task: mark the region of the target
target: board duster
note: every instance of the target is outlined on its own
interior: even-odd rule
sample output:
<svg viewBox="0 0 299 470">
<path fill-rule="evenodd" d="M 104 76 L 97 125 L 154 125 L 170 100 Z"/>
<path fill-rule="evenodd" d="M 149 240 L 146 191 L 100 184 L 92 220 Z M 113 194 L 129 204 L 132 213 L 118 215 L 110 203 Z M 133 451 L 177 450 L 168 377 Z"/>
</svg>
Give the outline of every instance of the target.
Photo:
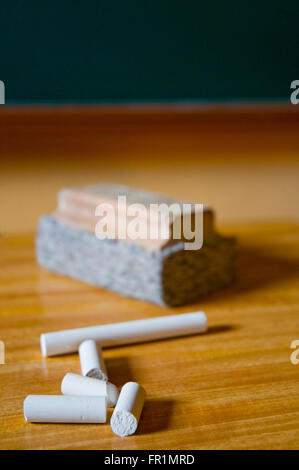
<svg viewBox="0 0 299 470">
<path fill-rule="evenodd" d="M 209 207 L 203 207 L 203 246 L 196 250 L 184 250 L 184 238 L 173 240 L 171 229 L 169 239 L 142 240 L 120 239 L 98 239 L 95 234 L 95 227 L 98 219 L 95 215 L 95 209 L 99 204 L 106 203 L 112 204 L 117 212 L 117 196 L 125 196 L 127 204 L 136 203 L 142 204 L 148 209 L 152 203 L 165 204 L 179 203 L 173 199 L 153 193 L 134 189 L 122 185 L 99 184 L 80 188 L 63 189 L 58 193 L 58 209 L 52 214 L 42 216 L 39 220 L 36 245 L 38 263 L 43 267 L 55 273 L 66 275 L 93 285 L 103 287 L 127 296 L 133 297 L 161 305 L 178 306 L 192 302 L 202 296 L 215 291 L 231 283 L 235 273 L 235 263 L 236 243 L 234 238 L 223 237 L 214 230 L 213 213 Z M 118 217 L 128 217 L 126 211 Z"/>
</svg>

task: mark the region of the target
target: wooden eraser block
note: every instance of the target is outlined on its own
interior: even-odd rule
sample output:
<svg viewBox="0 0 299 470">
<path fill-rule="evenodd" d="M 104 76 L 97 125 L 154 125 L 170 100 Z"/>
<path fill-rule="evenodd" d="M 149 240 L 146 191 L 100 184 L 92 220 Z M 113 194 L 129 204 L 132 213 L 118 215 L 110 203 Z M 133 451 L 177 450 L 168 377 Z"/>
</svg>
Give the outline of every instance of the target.
<svg viewBox="0 0 299 470">
<path fill-rule="evenodd" d="M 175 306 L 192 302 L 201 296 L 214 291 L 228 284 L 233 280 L 235 271 L 235 252 L 236 244 L 234 239 L 220 236 L 214 229 L 212 209 L 204 207 L 202 212 L 203 230 L 203 246 L 196 250 L 184 250 L 184 235 L 174 240 L 172 228 L 176 218 L 170 221 L 169 238 L 143 239 L 131 240 L 126 231 L 124 239 L 98 239 L 95 234 L 95 227 L 98 219 L 95 215 L 95 210 L 98 205 L 103 203 L 112 205 L 115 209 L 119 223 L 129 224 L 131 216 L 127 215 L 127 209 L 130 204 L 142 204 L 145 208 L 141 222 L 148 226 L 150 222 L 150 204 L 161 204 L 184 203 L 163 196 L 118 185 L 101 184 L 82 188 L 65 189 L 59 192 L 57 210 L 51 215 L 40 217 L 37 240 L 37 257 L 40 265 L 54 272 L 67 275 L 94 285 L 104 287 L 128 296 L 164 305 Z M 126 206 L 118 206 L 118 196 L 125 196 Z M 196 209 L 190 215 L 195 217 Z"/>
<path fill-rule="evenodd" d="M 141 204 L 144 208 L 144 213 L 143 224 L 147 228 L 154 222 L 150 220 L 152 204 L 165 204 L 169 207 L 173 204 L 177 204 L 181 210 L 181 216 L 174 215 L 174 219 L 169 221 L 169 238 L 165 239 L 160 237 L 153 239 L 149 237 L 145 239 L 138 239 L 132 240 L 126 232 L 124 240 L 143 246 L 151 250 L 159 250 L 177 241 L 173 239 L 173 227 L 176 223 L 178 217 L 181 221 L 181 227 L 183 227 L 184 220 L 183 213 L 183 201 L 178 201 L 169 197 L 120 185 L 102 184 L 80 188 L 73 188 L 61 190 L 58 195 L 58 206 L 55 216 L 61 220 L 95 233 L 95 226 L 99 219 L 95 214 L 96 208 L 101 204 L 108 204 L 113 207 L 116 218 L 116 232 L 118 221 L 128 227 L 131 221 L 134 217 L 128 215 L 128 209 L 131 204 Z M 204 205 L 202 212 L 204 237 L 214 236 L 214 230 L 213 213 L 211 209 Z M 194 224 L 195 208 L 191 209 L 192 224 Z M 119 196 L 125 198 L 125 204 L 119 204 Z M 183 232 L 179 240 L 184 240 Z M 162 228 L 159 224 L 158 229 Z"/>
</svg>

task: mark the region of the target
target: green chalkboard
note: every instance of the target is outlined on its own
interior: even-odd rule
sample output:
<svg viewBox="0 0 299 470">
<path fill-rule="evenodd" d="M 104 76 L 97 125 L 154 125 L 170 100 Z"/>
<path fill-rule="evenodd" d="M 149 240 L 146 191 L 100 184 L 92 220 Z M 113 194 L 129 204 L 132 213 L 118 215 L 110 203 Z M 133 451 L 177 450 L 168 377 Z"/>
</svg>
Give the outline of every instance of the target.
<svg viewBox="0 0 299 470">
<path fill-rule="evenodd" d="M 0 33 L 1 45 L 0 78 L 6 85 L 6 103 L 136 102 L 143 101 L 214 100 L 289 100 L 291 80 L 299 79 L 299 0 L 204 1 L 152 0 L 86 0 L 18 1 L 0 2 Z"/>
</svg>

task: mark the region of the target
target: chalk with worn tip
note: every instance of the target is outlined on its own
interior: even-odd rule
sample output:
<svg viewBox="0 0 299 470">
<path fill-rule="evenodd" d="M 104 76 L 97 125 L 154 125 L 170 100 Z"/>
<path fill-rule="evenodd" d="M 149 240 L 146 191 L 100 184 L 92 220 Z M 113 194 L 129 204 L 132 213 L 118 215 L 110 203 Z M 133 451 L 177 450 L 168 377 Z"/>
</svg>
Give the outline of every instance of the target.
<svg viewBox="0 0 299 470">
<path fill-rule="evenodd" d="M 117 387 L 112 383 L 72 373 L 67 373 L 64 377 L 61 384 L 61 391 L 63 395 L 80 396 L 103 396 L 107 398 L 107 407 L 114 407 L 116 404 L 119 395 Z"/>
<path fill-rule="evenodd" d="M 107 418 L 107 404 L 105 396 L 77 396 L 55 395 L 28 395 L 24 401 L 24 407 L 23 405 L 25 421 L 32 422 L 59 423 L 105 423 Z"/>
<path fill-rule="evenodd" d="M 94 340 L 86 340 L 81 343 L 79 347 L 79 353 L 82 375 L 106 381 L 108 381 L 107 371 L 101 349 L 100 344 L 95 342 Z"/>
<path fill-rule="evenodd" d="M 127 382 L 122 388 L 115 408 L 111 417 L 110 424 L 113 431 L 117 436 L 123 437 L 131 435 L 135 433 L 137 429 L 140 416 L 143 408 L 145 397 L 145 391 L 143 387 L 137 383 L 133 382 Z"/>
<path fill-rule="evenodd" d="M 168 338 L 202 333 L 207 330 L 207 319 L 204 312 L 193 312 L 191 313 L 179 314 L 139 320 L 82 328 L 73 329 L 47 333 L 42 334 L 40 338 L 41 350 L 43 356 L 51 356 L 68 353 L 72 353 L 78 351 L 79 345 L 84 341 L 88 339 L 92 339 L 100 343 L 102 347 L 114 346 L 126 344 L 157 340 Z"/>
</svg>

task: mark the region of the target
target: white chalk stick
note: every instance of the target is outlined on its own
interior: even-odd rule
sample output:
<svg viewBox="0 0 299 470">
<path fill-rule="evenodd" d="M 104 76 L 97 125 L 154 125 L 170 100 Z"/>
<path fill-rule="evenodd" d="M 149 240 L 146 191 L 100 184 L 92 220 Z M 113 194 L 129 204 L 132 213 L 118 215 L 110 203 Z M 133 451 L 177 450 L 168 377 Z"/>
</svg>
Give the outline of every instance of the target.
<svg viewBox="0 0 299 470">
<path fill-rule="evenodd" d="M 71 373 L 67 373 L 64 377 L 61 384 L 61 390 L 62 394 L 66 395 L 77 396 L 102 396 L 106 397 L 108 407 L 114 407 L 117 401 L 119 393 L 117 388 L 114 384 L 104 381 L 93 378 L 87 377 L 77 374 Z"/>
<path fill-rule="evenodd" d="M 87 340 L 82 342 L 79 347 L 79 353 L 82 375 L 106 381 L 108 381 L 107 371 L 106 368 L 100 345 L 93 340 Z"/>
<path fill-rule="evenodd" d="M 115 408 L 111 417 L 110 424 L 114 433 L 121 437 L 124 437 L 135 433 L 137 429 L 140 416 L 143 408 L 145 397 L 145 390 L 138 383 L 132 382 L 127 382 L 122 388 Z"/>
<path fill-rule="evenodd" d="M 46 333 L 42 334 L 40 338 L 41 349 L 43 356 L 51 356 L 61 354 L 76 352 L 80 344 L 87 339 L 92 339 L 100 343 L 102 347 L 112 346 L 156 340 L 165 338 L 181 336 L 205 332 L 207 328 L 207 320 L 204 312 L 194 312 L 192 313 L 180 314 L 118 323 L 82 328 Z"/>
<path fill-rule="evenodd" d="M 53 395 L 28 395 L 24 401 L 24 416 L 26 421 L 31 422 L 65 423 L 105 423 L 106 421 L 107 409 L 106 396 L 75 396 Z"/>
</svg>

